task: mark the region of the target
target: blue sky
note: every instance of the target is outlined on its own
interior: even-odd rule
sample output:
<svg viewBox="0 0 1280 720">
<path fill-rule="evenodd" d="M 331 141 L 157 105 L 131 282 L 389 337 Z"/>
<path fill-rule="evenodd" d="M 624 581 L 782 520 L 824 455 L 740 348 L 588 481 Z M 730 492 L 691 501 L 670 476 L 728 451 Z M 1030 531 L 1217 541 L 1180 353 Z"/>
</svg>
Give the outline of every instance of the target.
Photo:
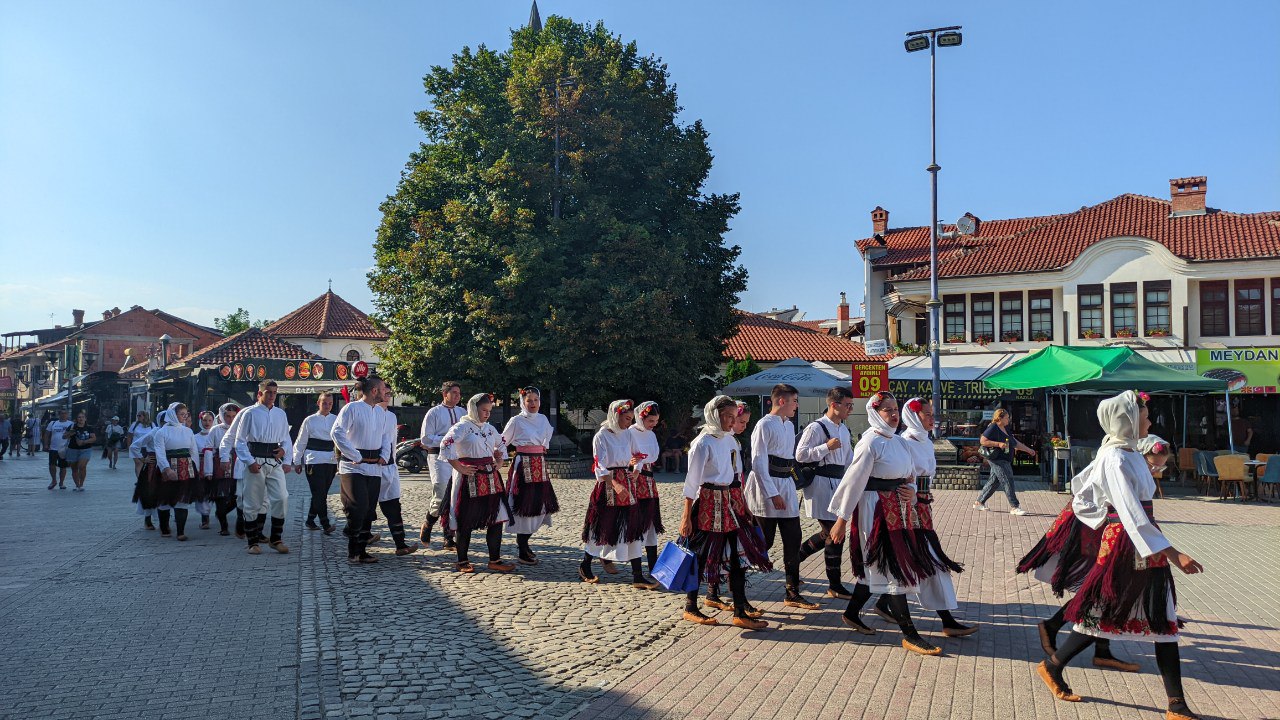
<svg viewBox="0 0 1280 720">
<path fill-rule="evenodd" d="M 1280 209 L 1280 46 L 1270 38 L 1280 21 L 1280 2 L 1059 3 L 927 2 L 700 3 L 544 0 L 541 12 L 596 21 L 667 61 L 688 120 L 704 120 L 716 159 L 709 190 L 742 193 L 742 210 L 729 234 L 751 276 L 741 307 L 755 311 L 796 304 L 812 318 L 832 317 L 840 290 L 861 299 L 861 269 L 852 241 L 870 234 L 870 209 L 884 205 L 894 226 L 928 224 L 928 54 L 905 54 L 901 40 L 908 29 L 964 24 L 964 46 L 939 51 L 940 216 L 1014 217 L 1067 211 L 1127 192 L 1166 197 L 1169 177 L 1208 175 L 1210 206 L 1242 212 Z M 427 105 L 420 78 L 465 45 L 509 46 L 509 29 L 527 20 L 529 2 L 66 2 L 27 0 L 0 5 L 0 330 L 67 324 L 73 306 L 93 317 L 111 305 L 160 307 L 204 324 L 242 305 L 256 318 L 275 318 L 323 292 L 330 277 L 335 291 L 368 310 L 372 302 L 365 281 L 382 198 L 392 191 L 409 153 L 421 139 L 412 114 Z"/>
</svg>

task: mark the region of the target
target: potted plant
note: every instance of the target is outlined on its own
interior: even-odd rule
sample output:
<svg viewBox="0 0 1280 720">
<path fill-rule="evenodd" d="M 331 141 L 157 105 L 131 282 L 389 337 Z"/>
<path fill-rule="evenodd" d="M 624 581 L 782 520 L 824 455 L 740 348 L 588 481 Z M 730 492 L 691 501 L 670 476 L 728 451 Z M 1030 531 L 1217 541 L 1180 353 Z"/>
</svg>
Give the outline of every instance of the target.
<svg viewBox="0 0 1280 720">
<path fill-rule="evenodd" d="M 1033 335 L 1033 340 L 1037 342 L 1048 342 L 1052 339 L 1048 333 L 1042 332 L 1038 332 Z"/>
<path fill-rule="evenodd" d="M 1003 342 L 1020 342 L 1022 339 L 1022 334 L 1018 331 L 1008 331 L 1003 333 L 1001 337 Z"/>
<path fill-rule="evenodd" d="M 965 338 L 961 335 L 952 334 L 948 336 L 946 342 L 954 344 L 955 343 L 963 343 Z"/>
<path fill-rule="evenodd" d="M 1170 330 L 1166 327 L 1160 327 L 1152 329 L 1148 332 L 1148 336 L 1153 337 L 1166 337 L 1170 335 Z"/>
<path fill-rule="evenodd" d="M 985 335 L 977 335 L 974 340 L 978 345 L 985 346 L 992 341 L 992 336 L 983 334 Z"/>
<path fill-rule="evenodd" d="M 1115 332 L 1117 338 L 1130 338 L 1134 337 L 1135 333 L 1132 328 L 1118 328 Z"/>
<path fill-rule="evenodd" d="M 1069 459 L 1069 445 L 1067 441 L 1055 435 L 1050 440 L 1054 454 L 1055 459 L 1060 460 L 1065 460 Z"/>
<path fill-rule="evenodd" d="M 1101 338 L 1101 334 L 1097 331 L 1093 330 L 1085 330 L 1082 334 L 1083 338 L 1088 339 L 1097 339 Z"/>
</svg>

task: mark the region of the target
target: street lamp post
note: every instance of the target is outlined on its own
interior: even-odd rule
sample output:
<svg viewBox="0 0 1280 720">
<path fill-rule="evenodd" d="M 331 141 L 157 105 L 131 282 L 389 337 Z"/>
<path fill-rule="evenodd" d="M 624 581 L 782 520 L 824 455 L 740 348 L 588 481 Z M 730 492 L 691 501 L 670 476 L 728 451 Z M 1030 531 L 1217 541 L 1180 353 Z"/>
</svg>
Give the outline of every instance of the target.
<svg viewBox="0 0 1280 720">
<path fill-rule="evenodd" d="M 941 169 L 937 162 L 936 121 L 936 47 L 960 46 L 962 42 L 961 25 L 909 32 L 904 45 L 908 53 L 926 49 L 930 51 L 931 146 L 931 162 L 927 169 L 931 179 L 930 268 L 930 297 L 926 304 L 929 313 L 931 338 L 930 347 L 932 378 L 932 403 L 936 413 L 940 416 L 942 411 L 940 389 L 941 301 L 938 294 L 938 173 Z"/>
</svg>

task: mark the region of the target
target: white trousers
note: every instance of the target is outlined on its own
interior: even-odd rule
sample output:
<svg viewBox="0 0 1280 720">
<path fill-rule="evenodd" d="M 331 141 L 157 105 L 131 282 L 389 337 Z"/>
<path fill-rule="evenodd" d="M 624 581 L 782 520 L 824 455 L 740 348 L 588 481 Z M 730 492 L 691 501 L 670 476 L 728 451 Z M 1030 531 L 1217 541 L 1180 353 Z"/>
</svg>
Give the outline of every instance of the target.
<svg viewBox="0 0 1280 720">
<path fill-rule="evenodd" d="M 448 486 L 454 470 L 447 460 L 441 460 L 439 454 L 429 454 L 427 461 L 427 466 L 432 486 L 432 496 L 428 506 L 428 514 L 434 514 L 446 499 Z"/>
<path fill-rule="evenodd" d="M 246 468 L 240 489 L 239 498 L 240 510 L 246 521 L 256 521 L 266 501 L 270 517 L 284 518 L 286 514 L 288 496 L 285 477 L 282 467 L 277 464 L 262 464 L 259 472 L 255 473 Z"/>
</svg>

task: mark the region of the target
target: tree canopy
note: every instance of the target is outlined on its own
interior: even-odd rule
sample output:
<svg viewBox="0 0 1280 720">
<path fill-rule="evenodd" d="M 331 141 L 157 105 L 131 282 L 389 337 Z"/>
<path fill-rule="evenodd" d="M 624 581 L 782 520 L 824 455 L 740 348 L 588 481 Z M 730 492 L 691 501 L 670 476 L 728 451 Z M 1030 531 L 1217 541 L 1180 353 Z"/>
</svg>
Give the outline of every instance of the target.
<svg viewBox="0 0 1280 720">
<path fill-rule="evenodd" d="M 702 123 L 679 124 L 677 95 L 663 63 L 597 25 L 589 26 L 550 16 L 541 31 L 526 27 L 513 31 L 510 51 L 462 48 L 449 67 L 435 66 L 423 80 L 433 107 L 416 115 L 427 139 L 412 153 L 394 194 L 384 201 L 370 280 L 380 318 L 392 335 L 381 351 L 380 371 L 399 389 L 427 398 L 443 379 L 469 381 L 477 390 L 506 391 L 530 383 L 553 388 L 578 407 L 599 406 L 619 396 L 688 403 L 707 392 L 699 377 L 716 374 L 725 342 L 737 328 L 733 308 L 746 283 L 746 271 L 737 264 L 740 248 L 726 246 L 723 237 L 739 207 L 737 194 L 710 194 L 703 189 L 713 160 Z M 559 183 L 555 172 L 557 132 L 561 146 Z M 562 201 L 560 219 L 551 217 L 556 194 Z"/>
<path fill-rule="evenodd" d="M 230 336 L 252 327 L 261 328 L 271 324 L 271 320 L 262 319 L 250 322 L 249 312 L 243 308 L 239 308 L 234 312 L 229 314 L 225 317 L 214 318 L 214 327 L 226 336 Z"/>
</svg>

